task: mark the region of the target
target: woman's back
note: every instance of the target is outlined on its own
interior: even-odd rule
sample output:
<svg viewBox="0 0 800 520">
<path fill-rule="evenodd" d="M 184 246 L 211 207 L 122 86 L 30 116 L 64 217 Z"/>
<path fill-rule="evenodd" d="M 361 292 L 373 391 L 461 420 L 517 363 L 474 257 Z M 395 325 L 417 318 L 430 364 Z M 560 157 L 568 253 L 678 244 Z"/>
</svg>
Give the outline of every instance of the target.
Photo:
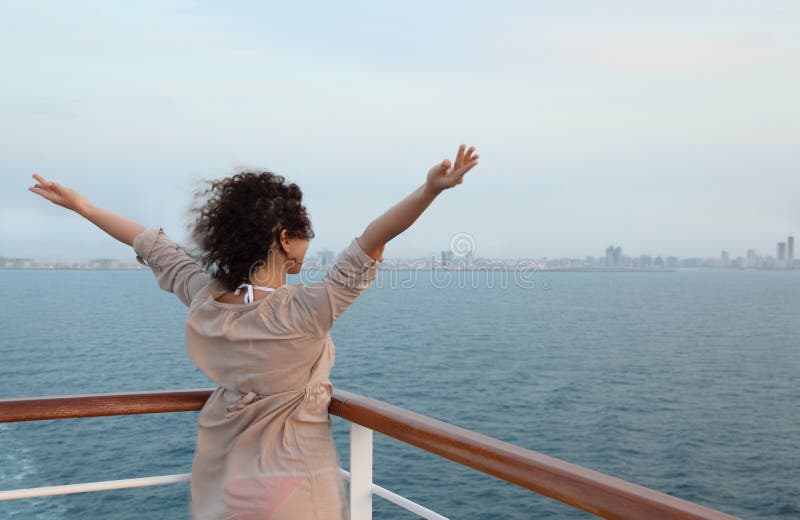
<svg viewBox="0 0 800 520">
<path fill-rule="evenodd" d="M 189 306 L 186 330 L 187 351 L 195 364 L 219 386 L 206 403 L 198 419 L 198 436 L 192 472 L 192 506 L 195 518 L 347 518 L 347 512 L 337 456 L 330 429 L 328 411 L 332 390 L 329 375 L 335 360 L 335 348 L 329 332 L 333 322 L 374 281 L 379 263 L 364 253 L 354 239 L 321 281 L 306 285 L 283 285 L 252 303 L 227 304 L 216 300 L 227 288 L 212 279 L 160 230 L 152 227 L 133 240 L 139 261 L 151 266 L 161 288 L 182 294 Z"/>
</svg>

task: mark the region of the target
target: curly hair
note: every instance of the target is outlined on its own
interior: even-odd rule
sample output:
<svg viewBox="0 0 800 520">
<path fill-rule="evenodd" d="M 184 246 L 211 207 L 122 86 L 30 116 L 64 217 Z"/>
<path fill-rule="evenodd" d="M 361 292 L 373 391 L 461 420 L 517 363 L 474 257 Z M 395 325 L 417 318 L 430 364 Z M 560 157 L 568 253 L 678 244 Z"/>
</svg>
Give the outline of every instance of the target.
<svg viewBox="0 0 800 520">
<path fill-rule="evenodd" d="M 284 177 L 265 170 L 247 170 L 217 181 L 209 181 L 210 187 L 196 192 L 196 205 L 193 209 L 194 223 L 191 227 L 191 235 L 200 252 L 198 258 L 203 266 L 229 290 L 235 290 L 242 282 L 249 283 L 250 270 L 257 262 L 266 260 L 272 245 L 278 241 L 282 230 L 286 228 L 288 237 L 312 239 L 314 235 L 309 216 L 302 202 L 302 192 L 296 183 L 285 183 Z"/>
</svg>

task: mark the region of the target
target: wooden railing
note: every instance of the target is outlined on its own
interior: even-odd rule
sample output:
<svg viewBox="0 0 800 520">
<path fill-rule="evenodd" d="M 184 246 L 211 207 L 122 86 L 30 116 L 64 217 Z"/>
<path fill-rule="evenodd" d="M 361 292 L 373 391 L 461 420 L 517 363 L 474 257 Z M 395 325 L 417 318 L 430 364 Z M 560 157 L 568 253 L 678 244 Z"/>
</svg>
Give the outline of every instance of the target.
<svg viewBox="0 0 800 520">
<path fill-rule="evenodd" d="M 367 397 L 336 389 L 328 409 L 331 414 L 482 472 L 604 518 L 613 519 L 698 519 L 730 520 L 736 517 L 613 477 L 526 449 Z M 0 400 L 0 422 L 12 422 L 120 415 L 190 411 L 200 410 L 212 390 L 185 390 L 180 391 L 11 399 Z"/>
</svg>

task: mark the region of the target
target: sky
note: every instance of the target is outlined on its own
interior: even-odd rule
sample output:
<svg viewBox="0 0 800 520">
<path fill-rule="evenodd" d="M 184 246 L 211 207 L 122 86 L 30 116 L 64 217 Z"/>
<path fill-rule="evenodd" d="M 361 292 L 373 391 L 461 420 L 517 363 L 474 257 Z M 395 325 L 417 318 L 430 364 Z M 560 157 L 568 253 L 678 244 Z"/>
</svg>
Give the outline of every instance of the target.
<svg viewBox="0 0 800 520">
<path fill-rule="evenodd" d="M 161 226 L 175 241 L 186 243 L 192 194 L 205 180 L 226 177 L 242 167 L 266 168 L 301 186 L 316 235 L 308 251 L 341 250 L 376 217 L 422 184 L 431 165 L 454 156 L 460 142 L 475 146 L 482 159 L 458 187 L 444 192 L 408 231 L 387 244 L 384 257 L 426 256 L 448 248 L 452 236 L 470 234 L 478 257 L 527 258 L 602 255 L 609 244 L 620 245 L 625 255 L 719 256 L 721 249 L 742 257 L 750 247 L 775 256 L 775 243 L 800 231 L 800 1 L 551 2 L 122 2 L 37 2 L 0 0 L 0 256 L 73 261 L 104 257 L 134 261 L 130 248 L 109 238 L 85 220 L 26 191 L 34 172 L 80 191 L 97 204 L 148 226 Z"/>
</svg>

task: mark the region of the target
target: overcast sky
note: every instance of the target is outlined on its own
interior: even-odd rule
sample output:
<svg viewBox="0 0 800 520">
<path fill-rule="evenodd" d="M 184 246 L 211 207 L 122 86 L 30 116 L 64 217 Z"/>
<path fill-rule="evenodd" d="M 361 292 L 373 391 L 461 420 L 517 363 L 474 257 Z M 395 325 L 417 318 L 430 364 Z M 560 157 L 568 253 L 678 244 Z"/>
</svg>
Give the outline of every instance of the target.
<svg viewBox="0 0 800 520">
<path fill-rule="evenodd" d="M 79 190 L 96 203 L 149 226 L 162 226 L 177 241 L 186 239 L 186 211 L 200 179 L 225 177 L 241 166 L 268 168 L 301 185 L 316 233 L 309 253 L 324 248 L 340 250 L 372 219 L 420 185 L 432 164 L 453 155 L 460 142 L 476 145 L 482 161 L 457 188 L 445 192 L 410 230 L 387 245 L 386 257 L 426 255 L 447 248 L 451 235 L 472 233 L 480 257 L 599 256 L 609 244 L 621 245 L 627 255 L 717 256 L 723 248 L 738 256 L 750 248 L 774 255 L 776 242 L 800 231 L 800 1 L 773 1 L 571 2 L 403 2 L 62 2 L 0 1 L 0 255 L 71 261 L 103 256 L 133 260 L 132 253 L 85 222 L 27 191 L 33 171 Z"/>
</svg>

